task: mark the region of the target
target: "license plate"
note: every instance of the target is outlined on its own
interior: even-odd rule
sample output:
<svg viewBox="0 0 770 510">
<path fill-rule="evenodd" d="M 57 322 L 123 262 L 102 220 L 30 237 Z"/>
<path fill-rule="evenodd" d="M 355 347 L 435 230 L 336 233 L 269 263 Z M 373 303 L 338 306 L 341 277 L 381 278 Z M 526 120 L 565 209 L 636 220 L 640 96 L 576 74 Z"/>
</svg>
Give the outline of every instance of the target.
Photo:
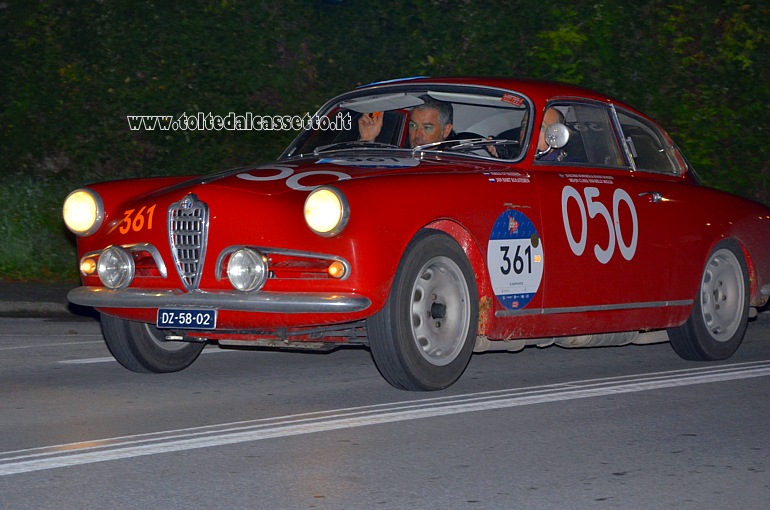
<svg viewBox="0 0 770 510">
<path fill-rule="evenodd" d="M 159 309 L 157 317 L 157 328 L 163 328 L 186 329 L 193 329 L 197 330 L 204 329 L 215 329 L 217 315 L 216 310 L 196 309 Z"/>
</svg>

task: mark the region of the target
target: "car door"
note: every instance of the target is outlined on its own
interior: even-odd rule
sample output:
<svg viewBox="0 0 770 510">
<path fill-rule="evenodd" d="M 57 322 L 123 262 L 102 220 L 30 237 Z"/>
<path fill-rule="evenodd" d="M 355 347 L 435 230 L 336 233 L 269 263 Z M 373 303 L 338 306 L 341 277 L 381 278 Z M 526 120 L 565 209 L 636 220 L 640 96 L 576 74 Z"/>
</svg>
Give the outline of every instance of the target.
<svg viewBox="0 0 770 510">
<path fill-rule="evenodd" d="M 666 204 L 659 202 L 650 183 L 633 175 L 633 167 L 625 149 L 612 107 L 605 104 L 577 101 L 562 101 L 547 106 L 559 108 L 570 131 L 570 138 L 557 157 L 535 159 L 532 166 L 537 181 L 543 220 L 545 255 L 543 314 L 550 317 L 553 329 L 579 334 L 659 327 L 667 322 L 667 290 L 671 261 L 670 239 L 666 225 Z"/>
<path fill-rule="evenodd" d="M 695 292 L 695 283 L 700 277 L 703 269 L 702 261 L 710 249 L 711 237 L 707 235 L 709 227 L 721 223 L 726 215 L 715 206 L 714 191 L 700 186 L 698 178 L 687 174 L 687 163 L 666 133 L 651 121 L 635 113 L 619 108 L 616 112 L 618 121 L 630 157 L 634 165 L 634 178 L 646 192 L 646 198 L 656 204 L 655 210 L 664 224 L 670 243 L 671 263 L 669 277 L 666 282 L 667 297 L 671 308 L 691 305 Z M 679 322 L 689 313 L 685 311 L 679 314 Z"/>
</svg>

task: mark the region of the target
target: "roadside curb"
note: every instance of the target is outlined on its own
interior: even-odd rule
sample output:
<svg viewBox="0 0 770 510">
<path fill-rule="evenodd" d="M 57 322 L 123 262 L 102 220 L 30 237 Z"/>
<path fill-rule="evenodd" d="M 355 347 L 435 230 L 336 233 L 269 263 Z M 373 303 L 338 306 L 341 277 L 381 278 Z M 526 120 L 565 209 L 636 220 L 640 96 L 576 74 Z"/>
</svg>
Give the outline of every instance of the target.
<svg viewBox="0 0 770 510">
<path fill-rule="evenodd" d="M 7 316 L 35 316 L 39 315 L 62 314 L 71 313 L 68 306 L 61 303 L 32 301 L 19 301 L 9 302 L 5 301 L 0 303 L 0 315 Z"/>
<path fill-rule="evenodd" d="M 24 318 L 35 317 L 94 318 L 99 315 L 91 308 L 74 305 L 67 300 L 67 293 L 79 285 L 76 283 L 56 283 L 32 282 L 0 281 L 0 317 L 9 317 Z"/>
</svg>

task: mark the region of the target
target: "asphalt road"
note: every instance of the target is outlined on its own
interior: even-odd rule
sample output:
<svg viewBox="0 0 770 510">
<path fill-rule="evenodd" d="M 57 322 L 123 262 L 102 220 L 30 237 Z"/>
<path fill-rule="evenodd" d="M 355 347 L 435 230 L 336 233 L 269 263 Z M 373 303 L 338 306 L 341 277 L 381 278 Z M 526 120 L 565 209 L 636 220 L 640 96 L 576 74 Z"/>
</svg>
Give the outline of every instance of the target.
<svg viewBox="0 0 770 510">
<path fill-rule="evenodd" d="M 764 313 L 751 324 L 742 349 L 728 362 L 703 364 L 681 361 L 667 344 L 590 349 L 532 348 L 519 352 L 475 355 L 462 379 L 447 391 L 413 394 L 393 389 L 382 380 L 365 349 L 344 349 L 328 354 L 236 351 L 208 348 L 195 364 L 181 373 L 156 376 L 129 373 L 111 359 L 101 339 L 98 321 L 88 317 L 0 318 L 0 509 L 77 509 L 344 508 L 538 508 L 765 509 L 770 498 L 770 408 L 770 314 Z"/>
</svg>

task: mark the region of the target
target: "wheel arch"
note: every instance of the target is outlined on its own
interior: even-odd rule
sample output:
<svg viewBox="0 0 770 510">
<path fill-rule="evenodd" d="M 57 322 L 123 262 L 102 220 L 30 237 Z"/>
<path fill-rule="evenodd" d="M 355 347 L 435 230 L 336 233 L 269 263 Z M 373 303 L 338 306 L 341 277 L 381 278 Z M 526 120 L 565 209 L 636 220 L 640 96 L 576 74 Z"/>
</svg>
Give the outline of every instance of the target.
<svg viewBox="0 0 770 510">
<path fill-rule="evenodd" d="M 711 243 L 706 245 L 707 249 L 703 253 L 703 259 L 698 261 L 697 279 L 693 280 L 692 286 L 695 290 L 691 295 L 697 295 L 703 269 L 705 268 L 712 253 L 721 245 L 732 244 L 739 249 L 743 257 L 747 267 L 747 274 L 749 281 L 749 294 L 751 301 L 750 305 L 755 307 L 754 300 L 763 298 L 759 291 L 760 287 L 758 279 L 757 267 L 754 260 L 744 242 L 738 237 L 722 234 Z"/>
<path fill-rule="evenodd" d="M 704 259 L 701 263 L 701 272 L 711 254 L 717 249 L 717 247 L 726 243 L 732 244 L 738 248 L 742 254 L 747 267 L 747 275 L 749 282 L 749 288 L 750 306 L 757 307 L 764 305 L 767 301 L 767 297 L 762 295 L 760 291 L 761 287 L 760 276 L 756 261 L 746 243 L 738 236 L 732 235 L 725 233 L 714 241 L 709 247 L 705 254 Z"/>
<path fill-rule="evenodd" d="M 493 316 L 493 296 L 490 282 L 486 268 L 485 256 L 472 234 L 462 225 L 455 221 L 447 219 L 433 221 L 422 228 L 440 231 L 452 237 L 461 247 L 467 256 L 475 275 L 479 299 L 479 316 L 478 335 L 485 335 Z"/>
<path fill-rule="evenodd" d="M 737 243 L 743 255 L 747 266 L 749 283 L 750 306 L 755 307 L 760 307 L 768 302 L 768 297 L 761 294 L 761 288 L 763 284 L 755 259 L 745 243 L 738 238 L 734 237 L 730 237 L 726 240 L 731 240 Z"/>
</svg>

